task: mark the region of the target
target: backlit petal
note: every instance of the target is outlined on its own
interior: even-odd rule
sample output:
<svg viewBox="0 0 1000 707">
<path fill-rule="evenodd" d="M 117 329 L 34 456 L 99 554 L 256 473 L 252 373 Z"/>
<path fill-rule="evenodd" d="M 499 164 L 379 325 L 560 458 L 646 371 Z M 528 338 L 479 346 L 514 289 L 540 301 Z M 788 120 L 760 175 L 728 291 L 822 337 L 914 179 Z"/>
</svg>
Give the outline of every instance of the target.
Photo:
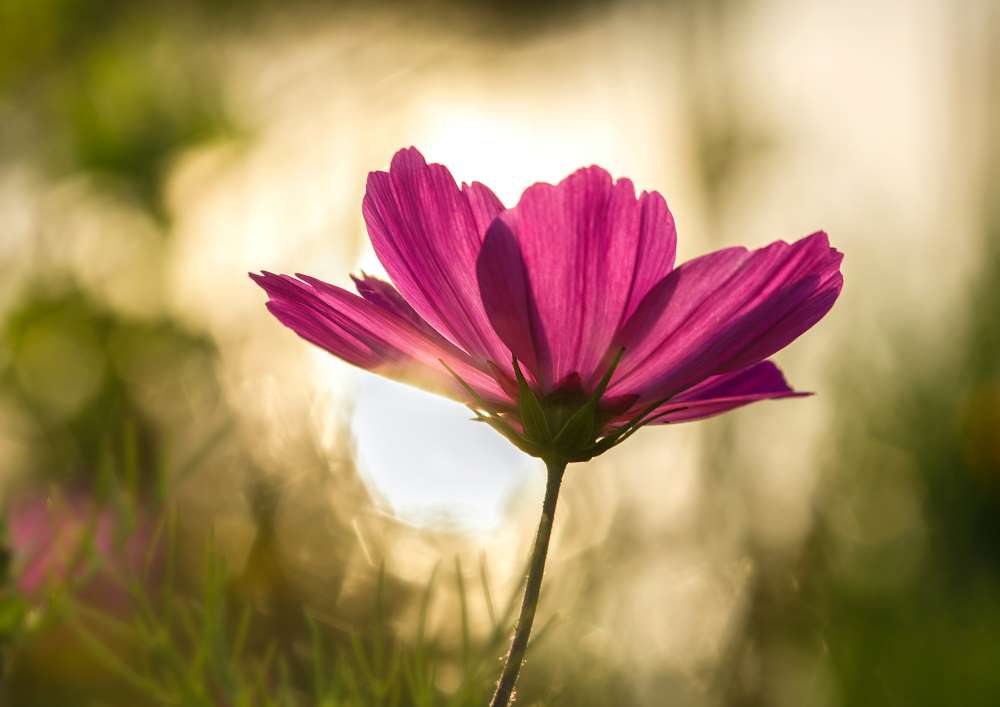
<svg viewBox="0 0 1000 707">
<path fill-rule="evenodd" d="M 659 193 L 643 193 L 637 198 L 630 180 L 613 181 L 605 170 L 592 167 L 580 170 L 556 185 L 536 184 L 525 191 L 516 207 L 501 213 L 502 228 L 495 225 L 479 262 L 480 288 L 494 327 L 507 345 L 528 360 L 528 349 L 533 350 L 538 365 L 532 369 L 547 388 L 577 371 L 587 387 L 592 386 L 601 375 L 617 330 L 639 305 L 653 285 L 671 271 L 675 252 L 675 231 L 672 217 Z M 523 284 L 525 293 L 516 292 Z"/>
<path fill-rule="evenodd" d="M 477 275 L 485 310 L 497 334 L 533 377 L 544 388 L 550 388 L 552 381 L 549 352 L 536 307 L 526 267 L 516 238 L 502 219 L 496 219 L 487 232 L 477 263 Z"/>
<path fill-rule="evenodd" d="M 677 396 L 654 411 L 646 424 L 666 424 L 707 418 L 752 403 L 765 400 L 807 396 L 811 393 L 796 392 L 789 387 L 778 367 L 769 361 L 764 361 L 738 371 L 712 377 Z M 628 414 L 619 416 L 619 423 L 623 422 L 643 408 L 643 404 L 635 404 Z"/>
<path fill-rule="evenodd" d="M 476 278 L 476 261 L 486 228 L 504 206 L 488 188 L 478 183 L 459 188 L 449 171 L 440 164 L 428 164 L 415 148 L 401 150 L 394 156 L 389 172 L 373 172 L 369 175 L 362 210 L 376 254 L 404 298 L 422 318 L 453 343 L 479 359 L 505 360 L 510 354 L 497 337 L 484 312 Z"/>
<path fill-rule="evenodd" d="M 294 277 L 266 273 L 250 275 L 269 295 L 268 308 L 280 321 L 302 337 L 354 365 L 388 377 L 421 386 L 467 403 L 469 396 L 440 363 L 441 358 L 486 400 L 502 405 L 509 404 L 509 398 L 488 373 L 477 367 L 470 357 L 435 332 L 427 325 L 402 314 L 392 302 L 360 297 L 340 288 L 307 276 Z"/>
<path fill-rule="evenodd" d="M 830 247 L 825 233 L 818 233 L 791 244 L 779 242 L 753 252 L 739 247 L 719 251 L 682 264 L 653 288 L 625 326 L 618 340 L 627 352 L 609 391 L 617 394 L 633 391 L 648 399 L 675 395 L 707 378 L 746 367 L 778 351 L 813 325 L 831 308 L 844 283 L 839 268 L 842 255 Z"/>
</svg>

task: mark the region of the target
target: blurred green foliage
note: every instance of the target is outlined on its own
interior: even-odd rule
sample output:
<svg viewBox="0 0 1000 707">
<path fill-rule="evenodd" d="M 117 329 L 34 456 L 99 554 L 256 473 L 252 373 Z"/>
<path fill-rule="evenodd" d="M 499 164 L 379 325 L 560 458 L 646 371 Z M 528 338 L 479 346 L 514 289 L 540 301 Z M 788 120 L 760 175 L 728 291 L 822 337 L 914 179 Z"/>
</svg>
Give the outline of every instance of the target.
<svg viewBox="0 0 1000 707">
<path fill-rule="evenodd" d="M 774 689 L 767 676 L 789 652 L 810 657 L 802 662 L 819 667 L 808 690 L 832 690 L 834 704 L 943 707 L 958 704 L 986 707 L 1000 703 L 1000 673 L 995 668 L 1000 617 L 1000 353 L 1000 221 L 996 197 L 987 195 L 988 226 L 979 272 L 962 309 L 972 313 L 964 332 L 946 349 L 924 341 L 925 331 L 905 331 L 891 344 L 898 357 L 893 375 L 874 384 L 856 370 L 844 371 L 835 390 L 841 415 L 815 528 L 802 555 L 791 565 L 759 557 L 760 573 L 755 577 L 747 628 L 726 694 L 728 704 L 755 707 L 773 703 Z M 755 663 L 763 678 L 740 680 L 740 661 Z M 865 358 L 855 351 L 850 362 Z M 906 356 L 908 350 L 929 353 Z"/>
<path fill-rule="evenodd" d="M 219 103 L 217 90 L 211 86 L 212 74 L 192 65 L 184 48 L 175 44 L 154 27 L 129 28 L 96 48 L 81 61 L 65 90 L 57 93 L 55 110 L 69 130 L 69 147 L 73 164 L 80 168 L 122 179 L 135 190 L 137 196 L 155 215 L 165 217 L 160 200 L 161 179 L 171 157 L 185 147 L 230 129 L 223 108 Z"/>
<path fill-rule="evenodd" d="M 828 605 L 826 620 L 827 639 L 839 686 L 847 704 L 861 704 L 874 698 L 886 705 L 973 705 L 1000 704 L 1000 673 L 995 668 L 997 635 L 1000 630 L 1000 464 L 1000 317 L 1000 214 L 995 196 L 986 199 L 991 211 L 978 280 L 971 290 L 966 310 L 972 314 L 965 334 L 939 358 L 922 367 L 905 367 L 862 412 L 885 443 L 905 452 L 913 466 L 926 538 L 908 535 L 849 549 L 862 557 L 863 571 L 874 577 L 889 575 L 885 588 L 870 588 L 845 581 L 834 568 L 820 566 L 806 577 Z M 864 492 L 884 470 L 865 462 L 856 440 L 844 439 L 843 484 L 857 483 L 854 493 Z M 871 508 L 869 514 L 885 513 L 887 509 Z"/>
<path fill-rule="evenodd" d="M 120 476 L 111 470 L 116 459 L 127 460 L 118 466 L 136 475 L 134 488 L 154 492 L 160 487 L 163 464 L 163 431 L 137 397 L 143 384 L 152 378 L 170 378 L 178 368 L 197 362 L 207 369 L 215 350 L 205 338 L 187 332 L 166 317 L 147 320 L 126 319 L 105 308 L 77 288 L 59 292 L 30 292 L 9 311 L 0 328 L 0 394 L 21 412 L 29 455 L 22 472 L 37 478 L 66 482 Z M 210 390 L 214 382 L 205 377 L 198 383 Z"/>
<path fill-rule="evenodd" d="M 55 170 L 66 172 L 81 170 L 107 178 L 132 195 L 160 221 L 169 217 L 162 201 L 162 179 L 171 159 L 186 147 L 238 129 L 229 116 L 218 83 L 220 69 L 199 44 L 212 42 L 213 30 L 250 22 L 257 16 L 290 5 L 272 0 L 156 0 L 136 4 L 120 0 L 1 0 L 0 5 L 0 108 L 5 100 L 15 106 L 21 125 L 5 137 L 14 147 L 27 139 L 37 143 Z M 570 15 L 606 0 L 558 0 L 540 4 L 524 0 L 498 1 L 441 0 L 438 11 L 459 12 L 455 17 L 483 15 L 493 24 L 516 32 L 539 31 L 545 19 L 565 22 Z M 312 0 L 295 0 L 297 4 L 327 11 L 346 11 L 371 4 L 363 2 L 329 4 Z"/>
<path fill-rule="evenodd" d="M 485 703 L 492 685 L 495 659 L 505 643 L 518 596 L 516 591 L 502 607 L 491 609 L 492 629 L 475 639 L 468 632 L 468 593 L 459 564 L 454 569 L 460 599 L 454 625 L 463 627 L 461 642 L 452 646 L 427 631 L 428 610 L 442 580 L 436 571 L 419 594 L 416 636 L 408 642 L 396 637 L 390 622 L 401 606 L 388 592 L 385 572 L 379 572 L 365 630 L 346 629 L 299 603 L 275 611 L 274 603 L 260 603 L 259 586 L 248 592 L 248 583 L 258 584 L 255 552 L 242 571 L 233 573 L 210 540 L 204 547 L 203 559 L 185 571 L 177 558 L 192 549 L 179 546 L 176 511 L 168 507 L 162 514 L 149 548 L 165 544 L 165 552 L 150 551 L 141 567 L 123 568 L 96 554 L 88 538 L 79 538 L 81 551 L 87 553 L 94 573 L 110 572 L 113 584 L 126 592 L 127 604 L 94 605 L 94 597 L 79 593 L 88 585 L 86 576 L 65 584 L 55 584 L 37 608 L 29 631 L 23 627 L 29 604 L 11 590 L 9 577 L 0 588 L 0 653 L 14 668 L 0 688 L 0 696 L 11 704 L 71 704 L 75 693 L 73 674 L 88 673 L 87 698 L 108 705 L 205 705 L 365 707 L 369 705 L 429 707 L 471 707 Z M 458 685 L 446 693 L 438 686 L 438 672 L 447 665 L 457 671 Z M 118 513 L 127 536 L 129 508 L 119 507 Z M 482 591 L 493 607 L 484 565 Z M 289 589 L 270 583 L 268 597 Z M 258 534 L 270 532 L 259 526 Z"/>
<path fill-rule="evenodd" d="M 112 179 L 159 218 L 166 218 L 161 199 L 161 178 L 170 159 L 182 149 L 230 128 L 216 87 L 216 69 L 198 60 L 187 25 L 197 21 L 198 3 L 162 3 L 157 13 L 148 12 L 154 8 L 123 2 L 91 2 L 76 0 L 5 0 L 0 5 L 0 90 L 25 118 L 23 129 L 8 137 L 13 140 L 31 139 L 38 142 L 55 170 L 65 171 L 83 170 Z"/>
</svg>

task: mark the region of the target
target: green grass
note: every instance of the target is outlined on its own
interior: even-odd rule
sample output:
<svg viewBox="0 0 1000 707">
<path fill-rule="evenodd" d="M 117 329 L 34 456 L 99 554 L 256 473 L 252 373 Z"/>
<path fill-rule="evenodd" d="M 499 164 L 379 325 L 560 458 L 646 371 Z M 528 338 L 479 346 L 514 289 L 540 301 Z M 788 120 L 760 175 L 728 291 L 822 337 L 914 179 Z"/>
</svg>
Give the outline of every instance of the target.
<svg viewBox="0 0 1000 707">
<path fill-rule="evenodd" d="M 437 592 L 446 590 L 444 572 L 436 570 L 416 597 L 418 608 L 415 635 L 410 642 L 398 638 L 386 602 L 386 572 L 379 570 L 369 626 L 351 630 L 304 605 L 269 612 L 240 591 L 246 572 L 233 572 L 210 540 L 204 558 L 187 583 L 181 578 L 176 513 L 167 509 L 162 517 L 143 566 L 132 571 L 118 571 L 95 555 L 92 542 L 81 542 L 80 552 L 89 553 L 88 573 L 50 593 L 41 609 L 34 609 L 34 628 L 21 630 L 28 608 L 24 601 L 11 601 L 17 611 L 0 611 L 0 619 L 16 615 L 19 626 L 9 632 L 8 651 L 14 651 L 56 627 L 68 629 L 81 661 L 93 666 L 96 705 L 135 705 L 322 707 L 461 707 L 485 704 L 496 677 L 497 659 L 505 650 L 519 590 L 497 608 L 489 588 L 488 568 L 483 560 L 478 573 L 480 587 L 470 589 L 457 559 L 453 571 L 458 600 L 454 602 L 457 615 L 448 624 L 461 628 L 457 648 L 428 631 L 428 613 Z M 94 604 L 81 591 L 93 578 L 110 574 L 115 585 L 126 591 L 127 605 L 110 610 Z M 491 622 L 485 635 L 474 635 L 469 615 L 470 594 L 481 591 Z M 439 678 L 444 668 L 459 674 L 458 686 L 444 691 Z M 75 687 L 86 695 L 87 684 Z M 123 518 L 131 511 L 122 506 Z"/>
</svg>

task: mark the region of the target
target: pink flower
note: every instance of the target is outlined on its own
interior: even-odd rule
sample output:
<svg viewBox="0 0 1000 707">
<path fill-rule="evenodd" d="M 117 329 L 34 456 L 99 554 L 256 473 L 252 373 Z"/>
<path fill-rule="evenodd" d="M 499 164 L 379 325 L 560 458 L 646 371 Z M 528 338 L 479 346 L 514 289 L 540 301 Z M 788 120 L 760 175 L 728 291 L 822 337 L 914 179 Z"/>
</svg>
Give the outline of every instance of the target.
<svg viewBox="0 0 1000 707">
<path fill-rule="evenodd" d="M 160 559 L 159 547 L 153 549 L 154 535 L 152 524 L 144 516 L 136 526 L 127 527 L 121 514 L 107 506 L 99 505 L 87 491 L 70 491 L 63 495 L 34 492 L 22 495 L 13 505 L 8 514 L 9 540 L 16 570 L 16 585 L 22 595 L 39 600 L 50 588 L 75 586 L 87 600 L 112 608 L 127 603 L 126 578 L 135 579 L 143 572 L 148 561 Z"/>
<path fill-rule="evenodd" d="M 412 147 L 396 153 L 389 172 L 370 173 L 362 209 L 375 251 L 396 287 L 370 276 L 354 279 L 360 296 L 308 276 L 250 275 L 269 295 L 268 308 L 277 318 L 307 340 L 362 368 L 429 388 L 463 402 L 525 452 L 545 459 L 548 479 L 520 614 L 491 707 L 506 707 L 512 697 L 534 619 L 560 486 L 567 463 L 587 460 L 621 442 L 644 425 L 687 421 L 712 416 L 755 401 L 803 395 L 792 390 L 769 358 L 825 316 L 842 290 L 841 257 L 821 231 L 791 244 L 779 242 L 758 250 L 727 248 L 674 267 L 676 237 L 673 219 L 663 198 L 654 191 L 636 195 L 629 179 L 614 180 L 598 166 L 579 170 L 556 185 L 534 184 L 510 210 L 480 182 L 459 187 L 443 165 L 430 164 Z"/>
<path fill-rule="evenodd" d="M 476 182 L 459 187 L 445 166 L 427 163 L 415 148 L 398 151 L 388 172 L 370 173 L 362 208 L 375 251 L 395 285 L 366 275 L 355 279 L 360 296 L 306 275 L 250 275 L 269 294 L 268 308 L 283 323 L 308 341 L 359 367 L 434 390 L 464 403 L 529 454 L 561 462 L 586 460 L 620 442 L 643 425 L 675 423 L 709 417 L 756 401 L 797 396 L 768 357 L 792 342 L 828 312 L 842 289 L 841 256 L 821 231 L 790 244 L 779 241 L 761 249 L 727 248 L 674 267 L 676 236 L 673 218 L 662 196 L 654 191 L 636 195 L 629 179 L 614 180 L 596 165 L 578 170 L 556 185 L 540 183 L 527 188 L 517 205 L 508 210 L 486 186 Z"/>
</svg>

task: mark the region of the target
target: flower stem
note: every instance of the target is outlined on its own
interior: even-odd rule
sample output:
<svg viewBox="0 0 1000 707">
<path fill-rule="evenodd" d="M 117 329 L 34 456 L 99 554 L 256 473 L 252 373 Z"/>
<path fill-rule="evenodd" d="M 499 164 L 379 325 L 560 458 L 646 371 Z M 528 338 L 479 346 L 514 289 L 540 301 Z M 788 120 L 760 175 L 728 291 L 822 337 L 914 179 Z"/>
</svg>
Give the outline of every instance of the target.
<svg viewBox="0 0 1000 707">
<path fill-rule="evenodd" d="M 510 704 L 519 672 L 524 659 L 539 597 L 541 585 L 556 506 L 566 463 L 561 461 L 546 461 L 547 471 L 547 481 L 541 516 L 532 553 L 522 605 L 511 645 L 494 695 L 490 703 L 490 707 L 506 707 Z"/>
</svg>

